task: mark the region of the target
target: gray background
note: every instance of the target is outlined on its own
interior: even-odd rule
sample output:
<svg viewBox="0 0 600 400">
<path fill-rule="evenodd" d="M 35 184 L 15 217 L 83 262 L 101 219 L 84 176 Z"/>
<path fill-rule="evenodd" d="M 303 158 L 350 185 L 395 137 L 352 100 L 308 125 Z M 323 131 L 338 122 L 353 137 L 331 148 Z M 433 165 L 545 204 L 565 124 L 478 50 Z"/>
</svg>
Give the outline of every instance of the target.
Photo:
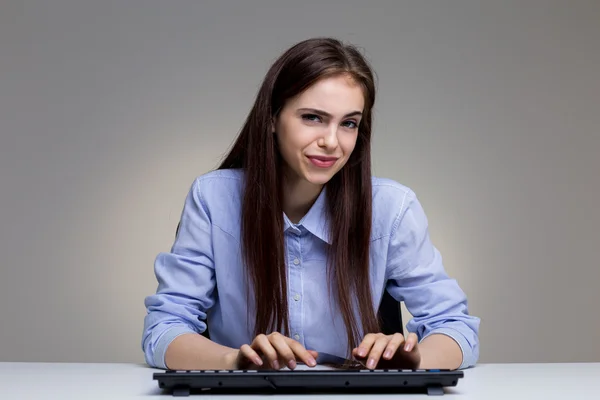
<svg viewBox="0 0 600 400">
<path fill-rule="evenodd" d="M 481 317 L 481 362 L 537 362 L 600 361 L 600 270 L 598 261 L 600 213 L 600 1 L 592 1 L 186 1 L 87 1 L 1 0 L 0 15 L 0 361 L 49 361 L 142 362 L 140 345 L 145 297 L 156 289 L 152 263 L 158 251 L 169 250 L 185 195 L 194 177 L 215 167 L 239 130 L 268 66 L 287 47 L 310 36 L 333 35 L 363 47 L 379 76 L 373 149 L 374 173 L 402 182 L 417 191 L 429 217 L 433 240 L 443 254 L 447 270 L 469 294 L 471 312 Z"/>
</svg>

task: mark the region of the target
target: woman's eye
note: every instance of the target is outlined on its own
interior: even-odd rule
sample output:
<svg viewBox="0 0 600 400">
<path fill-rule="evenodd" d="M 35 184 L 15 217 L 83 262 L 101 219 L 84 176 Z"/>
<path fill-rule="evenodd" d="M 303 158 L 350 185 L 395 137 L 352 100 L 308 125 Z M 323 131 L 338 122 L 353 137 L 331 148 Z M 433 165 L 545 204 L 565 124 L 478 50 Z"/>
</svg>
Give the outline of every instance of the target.
<svg viewBox="0 0 600 400">
<path fill-rule="evenodd" d="M 314 114 L 304 114 L 303 116 L 302 114 L 302 119 L 315 122 L 320 122 L 320 120 L 321 120 L 319 116 Z"/>
<path fill-rule="evenodd" d="M 314 122 L 322 122 L 322 121 L 321 117 L 315 114 L 303 114 L 302 117 L 303 120 Z M 350 121 L 344 121 L 342 125 L 350 129 L 354 129 L 358 128 L 358 124 L 354 121 L 352 120 L 348 120 Z"/>
<path fill-rule="evenodd" d="M 352 129 L 356 129 L 358 126 L 356 122 L 354 121 L 345 121 L 344 124 L 347 127 Z"/>
</svg>

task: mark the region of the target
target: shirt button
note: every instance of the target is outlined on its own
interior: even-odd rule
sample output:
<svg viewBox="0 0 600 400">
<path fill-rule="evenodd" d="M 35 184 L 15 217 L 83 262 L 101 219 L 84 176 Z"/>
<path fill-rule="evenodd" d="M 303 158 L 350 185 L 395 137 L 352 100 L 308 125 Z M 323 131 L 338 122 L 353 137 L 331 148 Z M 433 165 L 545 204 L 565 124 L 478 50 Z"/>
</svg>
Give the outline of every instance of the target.
<svg viewBox="0 0 600 400">
<path fill-rule="evenodd" d="M 297 334 L 295 334 L 294 337 L 295 340 L 299 341 L 300 340 L 300 336 Z"/>
<path fill-rule="evenodd" d="M 295 296 L 293 297 L 295 301 L 299 301 L 301 297 L 299 294 L 295 294 Z"/>
<path fill-rule="evenodd" d="M 298 265 L 300 262 L 298 258 L 295 258 L 297 259 L 293 259 L 295 260 L 293 261 L 295 265 Z"/>
</svg>

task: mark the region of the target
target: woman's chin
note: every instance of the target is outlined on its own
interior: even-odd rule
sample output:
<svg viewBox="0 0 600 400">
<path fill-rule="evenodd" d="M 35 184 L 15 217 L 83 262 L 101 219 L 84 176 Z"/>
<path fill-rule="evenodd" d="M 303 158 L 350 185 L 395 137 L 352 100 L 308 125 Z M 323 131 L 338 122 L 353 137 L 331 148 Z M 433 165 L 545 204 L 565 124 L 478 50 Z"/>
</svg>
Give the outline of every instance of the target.
<svg viewBox="0 0 600 400">
<path fill-rule="evenodd" d="M 330 173 L 320 172 L 322 173 L 312 173 L 305 175 L 305 180 L 310 183 L 314 185 L 318 185 L 321 186 L 327 184 L 331 179 L 333 175 Z"/>
</svg>

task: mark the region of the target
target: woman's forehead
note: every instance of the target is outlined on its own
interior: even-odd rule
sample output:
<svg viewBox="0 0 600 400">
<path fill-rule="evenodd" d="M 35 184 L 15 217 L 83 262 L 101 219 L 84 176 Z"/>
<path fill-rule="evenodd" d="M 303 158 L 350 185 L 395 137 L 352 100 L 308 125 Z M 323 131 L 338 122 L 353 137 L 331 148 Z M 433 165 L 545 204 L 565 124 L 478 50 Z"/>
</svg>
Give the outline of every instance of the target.
<svg viewBox="0 0 600 400">
<path fill-rule="evenodd" d="M 361 86 L 352 79 L 344 76 L 321 79 L 288 102 L 289 106 L 295 109 L 302 108 L 308 108 L 321 110 L 335 116 L 343 116 L 355 111 L 362 111 L 364 107 L 364 94 Z"/>
</svg>

